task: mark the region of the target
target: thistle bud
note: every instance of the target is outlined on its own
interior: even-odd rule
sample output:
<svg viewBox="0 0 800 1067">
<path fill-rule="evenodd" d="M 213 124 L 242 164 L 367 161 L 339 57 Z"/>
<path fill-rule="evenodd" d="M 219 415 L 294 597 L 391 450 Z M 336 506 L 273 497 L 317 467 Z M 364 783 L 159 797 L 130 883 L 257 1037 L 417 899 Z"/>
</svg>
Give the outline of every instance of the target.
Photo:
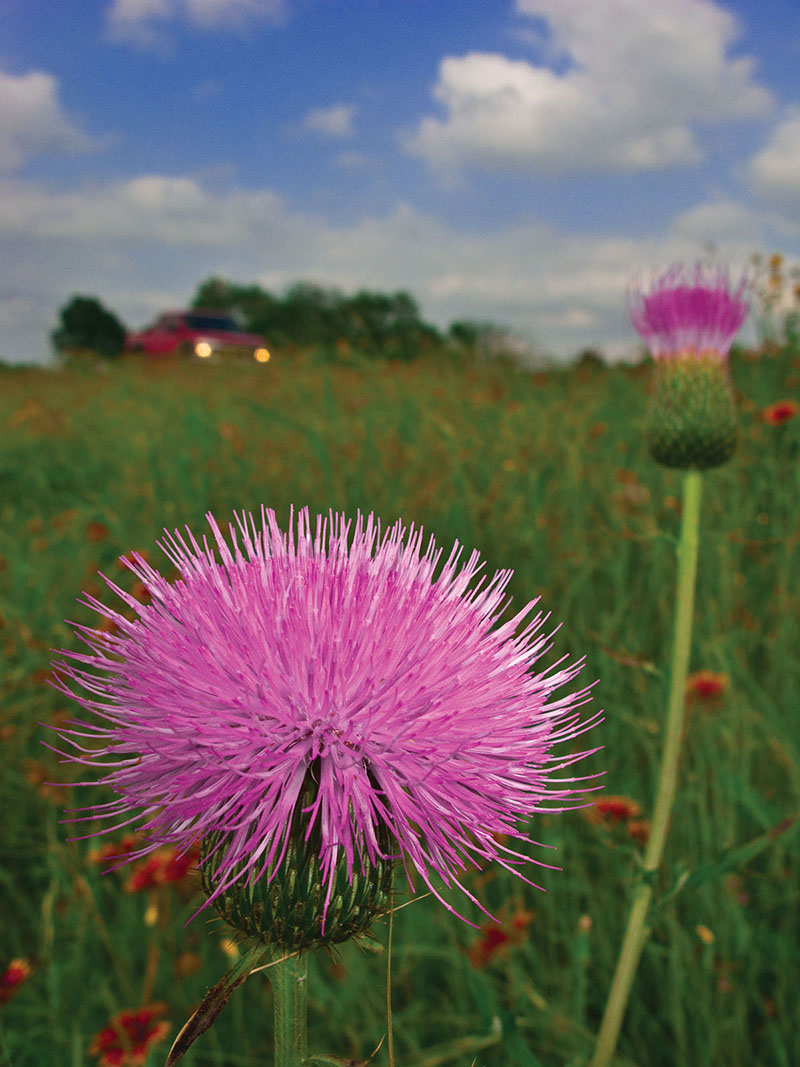
<svg viewBox="0 0 800 1067">
<path fill-rule="evenodd" d="M 367 931 L 375 918 L 390 908 L 393 868 L 393 859 L 376 856 L 372 861 L 365 855 L 350 866 L 342 855 L 331 870 L 324 868 L 321 858 L 321 839 L 317 824 L 309 825 L 308 809 L 313 806 L 314 789 L 310 777 L 294 812 L 285 852 L 273 868 L 257 879 L 243 869 L 241 878 L 222 864 L 231 835 L 212 833 L 204 841 L 201 871 L 204 890 L 209 901 L 231 927 L 250 938 L 289 952 L 342 942 Z M 381 852 L 388 857 L 392 840 L 387 831 L 378 835 Z M 229 885 L 232 875 L 237 879 Z"/>
<path fill-rule="evenodd" d="M 720 269 L 707 271 L 698 265 L 693 272 L 677 265 L 658 277 L 647 295 L 639 288 L 632 290 L 630 302 L 632 323 L 648 345 L 656 364 L 655 388 L 646 433 L 650 455 L 659 463 L 670 468 L 703 470 L 720 466 L 733 455 L 737 439 L 735 406 L 727 359 L 732 341 L 748 313 L 748 303 L 743 297 L 745 278 L 731 291 L 726 273 Z"/>
</svg>

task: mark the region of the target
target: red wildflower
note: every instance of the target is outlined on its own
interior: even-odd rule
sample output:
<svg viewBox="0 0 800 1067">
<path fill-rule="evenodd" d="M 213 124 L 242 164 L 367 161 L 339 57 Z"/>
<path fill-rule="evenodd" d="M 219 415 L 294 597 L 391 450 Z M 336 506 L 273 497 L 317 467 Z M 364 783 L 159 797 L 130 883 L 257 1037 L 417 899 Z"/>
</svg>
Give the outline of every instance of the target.
<svg viewBox="0 0 800 1067">
<path fill-rule="evenodd" d="M 4 973 L 0 977 L 0 1004 L 5 1004 L 15 995 L 18 989 L 30 976 L 33 972 L 33 968 L 27 960 L 20 958 L 11 960 Z"/>
<path fill-rule="evenodd" d="M 126 892 L 140 892 L 154 888 L 160 885 L 182 881 L 192 868 L 196 867 L 200 858 L 199 850 L 193 847 L 181 855 L 176 847 L 164 847 L 154 853 L 145 861 L 134 868 L 124 886 Z"/>
<path fill-rule="evenodd" d="M 108 1026 L 95 1035 L 89 1048 L 90 1055 L 99 1057 L 99 1067 L 141 1067 L 146 1061 L 150 1048 L 163 1040 L 170 1029 L 170 1022 L 157 1020 L 166 1013 L 166 1005 L 160 1003 L 143 1007 L 136 1011 L 124 1011 L 111 1018 Z"/>
<path fill-rule="evenodd" d="M 96 520 L 91 520 L 86 527 L 86 536 L 88 541 L 92 543 L 101 543 L 107 540 L 109 535 L 109 530 L 103 523 Z"/>
<path fill-rule="evenodd" d="M 500 951 L 522 942 L 525 937 L 525 932 L 535 916 L 535 912 L 518 909 L 508 920 L 498 924 L 494 922 L 485 923 L 481 930 L 481 936 L 467 949 L 467 954 L 474 968 L 479 969 L 488 966 Z"/>
<path fill-rule="evenodd" d="M 160 874 L 162 865 L 162 861 L 158 855 L 153 855 L 145 861 L 133 868 L 124 885 L 125 891 L 130 893 L 143 892 L 154 888 L 161 884 Z"/>
<path fill-rule="evenodd" d="M 690 675 L 687 680 L 686 691 L 688 697 L 701 701 L 710 701 L 722 694 L 729 687 L 729 677 L 724 673 L 715 673 L 708 670 L 701 670 Z"/>
<path fill-rule="evenodd" d="M 785 400 L 774 403 L 763 410 L 762 415 L 765 422 L 775 425 L 784 423 L 795 417 L 800 411 L 800 405 L 794 400 Z"/>
<path fill-rule="evenodd" d="M 169 854 L 165 858 L 162 867 L 162 875 L 164 882 L 174 882 L 183 880 L 192 869 L 196 868 L 200 860 L 200 852 L 198 848 L 193 848 L 179 856 L 178 850 L 173 848 L 168 850 Z"/>
<path fill-rule="evenodd" d="M 627 830 L 628 834 L 633 841 L 641 845 L 645 845 L 648 841 L 651 828 L 651 824 L 649 820 L 643 819 L 633 819 L 628 821 L 627 826 Z"/>
<path fill-rule="evenodd" d="M 642 813 L 639 805 L 629 797 L 609 795 L 601 798 L 590 808 L 586 808 L 584 812 L 586 818 L 593 823 L 605 825 L 619 823 L 636 817 Z"/>
<path fill-rule="evenodd" d="M 108 861 L 128 855 L 141 844 L 141 839 L 135 834 L 126 834 L 117 842 L 109 841 L 97 848 L 90 850 L 87 856 L 89 862 L 95 864 L 104 864 Z"/>
</svg>

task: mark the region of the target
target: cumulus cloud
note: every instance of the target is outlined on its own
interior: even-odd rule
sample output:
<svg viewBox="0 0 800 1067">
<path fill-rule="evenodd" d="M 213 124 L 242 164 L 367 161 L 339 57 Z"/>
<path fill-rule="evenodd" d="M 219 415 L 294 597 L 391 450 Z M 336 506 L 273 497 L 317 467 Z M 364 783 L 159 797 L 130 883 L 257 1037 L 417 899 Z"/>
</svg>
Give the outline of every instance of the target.
<svg viewBox="0 0 800 1067">
<path fill-rule="evenodd" d="M 693 125 L 751 118 L 770 110 L 771 95 L 755 81 L 753 59 L 728 55 L 738 32 L 735 17 L 712 0 L 661 0 L 657 3 L 622 0 L 516 0 L 519 14 L 547 24 L 549 66 L 486 52 L 443 58 L 433 94 L 445 113 L 443 118 L 427 116 L 406 140 L 406 148 L 440 170 L 455 170 L 465 165 L 557 173 L 567 170 L 630 172 L 692 164 L 702 158 L 702 148 L 695 135 Z"/>
<path fill-rule="evenodd" d="M 754 156 L 749 165 L 749 175 L 754 191 L 779 209 L 797 214 L 800 209 L 800 109 L 796 108 L 791 110 L 777 126 L 763 149 Z"/>
<path fill-rule="evenodd" d="M 354 120 L 357 110 L 355 105 L 338 104 L 325 108 L 313 109 L 306 115 L 301 124 L 301 129 L 306 132 L 313 133 L 336 139 L 353 137 L 355 133 Z"/>
<path fill-rule="evenodd" d="M 221 28 L 237 30 L 257 20 L 264 20 L 276 23 L 282 22 L 286 16 L 286 0 L 114 0 L 107 12 L 107 23 L 111 38 L 148 47 L 162 45 L 164 30 L 169 23 L 181 20 L 203 29 Z"/>
<path fill-rule="evenodd" d="M 95 241 L 127 241 L 134 245 L 151 244 L 189 248 L 216 247 L 221 244 L 236 248 L 261 240 L 265 229 L 280 225 L 283 200 L 271 191 L 245 192 L 240 190 L 217 198 L 192 178 L 155 175 L 144 175 L 126 181 L 74 191 L 56 193 L 28 184 L 8 184 L 0 201 L 0 235 L 8 238 L 29 236 L 40 240 L 67 239 L 83 244 Z"/>
<path fill-rule="evenodd" d="M 672 231 L 677 236 L 697 242 L 710 251 L 722 245 L 729 249 L 735 249 L 740 258 L 746 258 L 748 253 L 757 249 L 769 224 L 769 219 L 761 213 L 730 199 L 720 199 L 698 205 L 678 215 L 672 223 Z"/>
<path fill-rule="evenodd" d="M 0 291 L 4 296 L 0 358 L 44 360 L 48 351 L 47 333 L 54 325 L 58 310 L 75 291 L 95 294 L 133 326 L 144 324 L 158 311 L 188 301 L 200 281 L 214 274 L 279 290 L 300 278 L 343 289 L 411 289 L 427 317 L 443 325 L 456 318 L 490 319 L 533 339 L 543 351 L 569 355 L 592 345 L 614 355 L 636 350 L 636 340 L 627 321 L 623 294 L 632 275 L 645 268 L 700 258 L 708 241 L 736 266 L 744 264 L 753 248 L 766 246 L 757 237 L 761 220 L 734 203 L 711 203 L 677 218 L 669 231 L 650 238 L 611 237 L 587 233 L 565 233 L 555 226 L 528 221 L 487 232 L 468 232 L 400 203 L 387 213 L 340 225 L 292 208 L 270 189 L 215 192 L 191 177 L 144 175 L 127 181 L 58 193 L 13 179 L 0 183 L 0 239 L 13 253 L 0 263 Z"/>
<path fill-rule="evenodd" d="M 0 71 L 0 171 L 6 173 L 18 169 L 31 157 L 47 151 L 78 152 L 92 149 L 96 143 L 74 123 L 65 113 L 59 100 L 57 79 L 52 75 L 41 71 L 33 71 L 17 76 Z"/>
</svg>

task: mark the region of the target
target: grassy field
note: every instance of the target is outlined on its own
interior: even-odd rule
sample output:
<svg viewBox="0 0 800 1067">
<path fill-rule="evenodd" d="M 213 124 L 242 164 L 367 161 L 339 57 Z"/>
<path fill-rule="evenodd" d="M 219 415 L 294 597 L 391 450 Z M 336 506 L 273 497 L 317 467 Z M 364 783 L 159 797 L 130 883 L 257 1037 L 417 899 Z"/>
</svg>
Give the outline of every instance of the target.
<svg viewBox="0 0 800 1067">
<path fill-rule="evenodd" d="M 92 1064 L 88 1044 L 113 1013 L 152 1001 L 165 1001 L 173 1035 L 230 963 L 220 923 L 203 917 L 184 927 L 198 896 L 191 880 L 144 893 L 125 891 L 126 870 L 104 875 L 90 857 L 93 842 L 69 842 L 60 807 L 90 801 L 89 791 L 55 790 L 44 783 L 69 774 L 40 743 L 47 733 L 38 723 L 67 717 L 66 700 L 47 685 L 51 648 L 77 645 L 65 618 L 95 624 L 95 616 L 75 603 L 82 589 L 101 594 L 98 569 L 132 586 L 116 559 L 131 549 L 145 549 L 157 566 L 160 531 L 186 523 L 202 531 L 209 508 L 223 521 L 235 509 L 273 506 L 284 521 L 290 504 L 368 512 L 420 522 L 445 545 L 456 538 L 482 551 L 490 569 L 513 566 L 516 602 L 538 595 L 561 627 L 552 656 L 587 655 L 586 681 L 598 678 L 594 699 L 607 712 L 590 769 L 606 771 L 606 791 L 637 803 L 639 827 L 573 813 L 533 820 L 534 837 L 556 846 L 563 872 L 544 872 L 544 895 L 497 871 L 474 873 L 470 883 L 514 932 L 502 946 L 456 920 L 431 898 L 413 901 L 395 916 L 392 946 L 393 1024 L 398 1067 L 585 1065 L 604 1004 L 653 798 L 666 689 L 680 478 L 650 462 L 642 443 L 647 369 L 583 367 L 527 375 L 502 366 L 472 367 L 378 364 L 360 367 L 278 358 L 266 367 L 124 364 L 61 371 L 0 369 L 0 607 L 2 775 L 0 779 L 0 974 L 13 957 L 30 960 L 34 973 L 0 1012 L 0 1063 L 12 1067 Z M 725 673 L 730 685 L 715 700 L 690 706 L 678 797 L 653 924 L 620 1042 L 619 1067 L 792 1067 L 800 1062 L 800 893 L 794 818 L 800 808 L 800 475 L 800 417 L 776 427 L 760 417 L 766 405 L 799 394 L 800 352 L 787 350 L 757 359 L 738 356 L 732 369 L 740 397 L 741 443 L 733 462 L 706 478 L 692 669 Z M 316 956 L 311 973 L 311 1047 L 365 1060 L 386 1030 L 386 956 L 350 942 L 334 958 Z M 253 976 L 183 1061 L 195 1067 L 271 1064 L 271 993 L 266 979 Z M 167 1043 L 150 1054 L 149 1065 L 163 1063 Z M 388 929 L 376 927 L 377 942 L 386 946 Z M 388 1064 L 385 1044 L 374 1063 Z"/>
</svg>

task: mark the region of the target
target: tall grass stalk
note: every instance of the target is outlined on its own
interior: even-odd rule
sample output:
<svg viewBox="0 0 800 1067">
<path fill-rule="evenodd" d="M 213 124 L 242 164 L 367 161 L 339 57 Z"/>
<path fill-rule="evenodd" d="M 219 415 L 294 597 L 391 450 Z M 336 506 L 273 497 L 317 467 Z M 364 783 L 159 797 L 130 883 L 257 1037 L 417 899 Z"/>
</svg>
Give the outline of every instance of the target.
<svg viewBox="0 0 800 1067">
<path fill-rule="evenodd" d="M 136 547 L 163 565 L 155 543 L 163 530 L 267 503 L 285 517 L 292 502 L 318 510 L 377 510 L 388 523 L 403 515 L 446 540 L 456 538 L 487 552 L 488 567 L 513 566 L 515 600 L 541 592 L 546 607 L 565 621 L 558 648 L 587 651 L 587 673 L 602 680 L 604 752 L 594 767 L 608 772 L 608 790 L 637 802 L 651 823 L 660 762 L 674 603 L 675 553 L 683 475 L 654 465 L 641 445 L 643 366 L 572 366 L 534 375 L 491 362 L 481 367 L 382 363 L 360 368 L 275 358 L 266 368 L 120 360 L 105 372 L 0 369 L 0 508 L 0 916 L 0 969 L 17 956 L 39 966 L 0 1013 L 0 1064 L 95 1066 L 85 1050 L 113 1013 L 138 1007 L 147 963 L 146 894 L 125 891 L 127 868 L 103 874 L 90 842 L 65 842 L 76 830 L 59 822 L 68 796 L 38 783 L 64 779 L 64 769 L 39 742 L 52 739 L 38 723 L 63 721 L 64 701 L 46 682 L 51 648 L 80 647 L 62 619 L 97 626 L 97 617 L 74 601 L 82 588 L 101 596 L 100 571 L 133 590 L 116 558 Z M 800 485 L 800 417 L 773 427 L 761 415 L 768 405 L 797 393 L 800 347 L 757 359 L 734 352 L 731 372 L 743 397 L 737 458 L 706 480 L 691 668 L 725 672 L 728 690 L 686 707 L 679 794 L 670 825 L 669 868 L 691 855 L 691 876 L 658 917 L 627 1004 L 624 1043 L 613 1067 L 710 1067 L 717 1064 L 800 1065 L 800 1006 L 795 975 L 799 927 L 797 830 L 775 833 L 800 807 L 800 553 L 797 538 Z M 619 886 L 638 874 L 644 853 L 624 823 L 596 823 L 576 812 L 539 825 L 540 839 L 559 848 L 563 872 L 546 874 L 547 893 L 530 898 L 506 870 L 474 872 L 467 883 L 508 921 L 518 910 L 537 911 L 525 937 L 476 969 L 469 950 L 483 935 L 397 887 L 391 990 L 395 1064 L 421 1067 L 446 1042 L 456 1067 L 526 1067 L 589 1063 L 633 896 L 620 910 Z M 386 1029 L 385 959 L 350 941 L 335 954 L 309 953 L 309 1050 L 334 1049 L 345 1059 L 365 1060 Z M 197 878 L 168 887 L 171 909 L 152 997 L 165 1004 L 175 1034 L 230 964 L 228 934 L 216 922 L 184 921 L 201 903 Z M 261 1067 L 272 1064 L 273 1010 L 255 973 L 185 1056 L 186 1067 Z M 372 1063 L 389 1067 L 387 1041 Z M 698 923 L 713 930 L 713 944 L 698 935 Z M 377 950 L 389 932 L 376 924 Z"/>
<path fill-rule="evenodd" d="M 702 476 L 699 471 L 689 470 L 684 476 L 681 530 L 677 553 L 677 582 L 669 698 L 658 789 L 650 833 L 642 865 L 641 877 L 635 893 L 614 976 L 590 1067 L 608 1067 L 613 1057 L 641 954 L 648 937 L 647 917 L 653 896 L 653 882 L 661 865 L 677 784 L 686 687 L 691 649 L 692 629 L 698 550 Z"/>
</svg>

